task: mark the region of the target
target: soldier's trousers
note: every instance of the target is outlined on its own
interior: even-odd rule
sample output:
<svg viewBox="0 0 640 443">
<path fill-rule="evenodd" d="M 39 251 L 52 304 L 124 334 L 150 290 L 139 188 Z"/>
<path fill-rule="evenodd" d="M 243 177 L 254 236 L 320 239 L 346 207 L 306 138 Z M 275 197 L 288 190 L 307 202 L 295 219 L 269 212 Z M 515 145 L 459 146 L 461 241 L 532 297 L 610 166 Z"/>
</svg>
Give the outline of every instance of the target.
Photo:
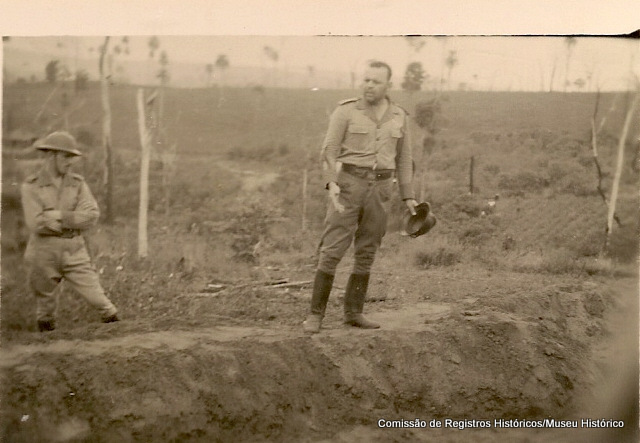
<svg viewBox="0 0 640 443">
<path fill-rule="evenodd" d="M 37 305 L 37 320 L 42 321 L 54 320 L 57 308 L 57 297 L 54 292 L 59 283 L 64 279 L 70 285 L 94 307 L 98 309 L 103 319 L 115 314 L 117 310 L 105 294 L 95 269 L 92 264 L 82 236 L 70 238 L 31 236 L 25 255 L 25 260 L 29 268 L 29 284 L 31 289 L 36 297 Z"/>
<path fill-rule="evenodd" d="M 345 208 L 344 213 L 338 213 L 331 202 L 329 202 L 319 249 L 318 269 L 329 274 L 335 274 L 337 266 L 352 242 L 354 243 L 354 263 L 353 274 L 369 274 L 377 251 L 386 232 L 387 218 L 390 207 L 393 183 L 392 178 L 377 181 L 354 176 L 344 171 L 340 171 L 338 175 L 338 184 L 340 188 L 339 201 Z"/>
</svg>

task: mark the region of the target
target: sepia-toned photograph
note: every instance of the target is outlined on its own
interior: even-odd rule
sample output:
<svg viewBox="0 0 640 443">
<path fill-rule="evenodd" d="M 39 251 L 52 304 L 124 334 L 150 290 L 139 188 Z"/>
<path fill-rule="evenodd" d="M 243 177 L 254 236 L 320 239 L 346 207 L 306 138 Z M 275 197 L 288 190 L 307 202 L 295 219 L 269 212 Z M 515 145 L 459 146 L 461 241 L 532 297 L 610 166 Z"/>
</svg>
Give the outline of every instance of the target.
<svg viewBox="0 0 640 443">
<path fill-rule="evenodd" d="M 640 156 L 640 34 L 633 28 L 620 35 L 467 35 L 463 33 L 391 33 L 387 35 L 192 34 L 123 32 L 110 34 L 19 34 L 2 36 L 2 94 L 0 440 L 8 442 L 634 442 L 638 440 L 638 268 Z"/>
</svg>

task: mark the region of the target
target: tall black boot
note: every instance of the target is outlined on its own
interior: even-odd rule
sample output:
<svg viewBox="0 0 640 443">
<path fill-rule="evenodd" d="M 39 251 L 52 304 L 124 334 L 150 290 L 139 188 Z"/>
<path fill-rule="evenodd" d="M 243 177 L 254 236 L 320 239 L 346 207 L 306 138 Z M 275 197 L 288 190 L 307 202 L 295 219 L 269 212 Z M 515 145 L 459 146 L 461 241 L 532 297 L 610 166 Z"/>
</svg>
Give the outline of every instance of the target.
<svg viewBox="0 0 640 443">
<path fill-rule="evenodd" d="M 328 300 L 332 287 L 334 279 L 334 275 L 326 273 L 320 270 L 317 270 L 314 283 L 311 301 L 311 312 L 303 324 L 304 331 L 310 333 L 317 333 L 320 331 L 322 320 L 324 316 Z"/>
<path fill-rule="evenodd" d="M 352 274 L 349 279 L 345 294 L 344 302 L 345 324 L 365 329 L 375 329 L 380 328 L 380 324 L 367 320 L 362 314 L 370 276 L 370 274 Z"/>
</svg>

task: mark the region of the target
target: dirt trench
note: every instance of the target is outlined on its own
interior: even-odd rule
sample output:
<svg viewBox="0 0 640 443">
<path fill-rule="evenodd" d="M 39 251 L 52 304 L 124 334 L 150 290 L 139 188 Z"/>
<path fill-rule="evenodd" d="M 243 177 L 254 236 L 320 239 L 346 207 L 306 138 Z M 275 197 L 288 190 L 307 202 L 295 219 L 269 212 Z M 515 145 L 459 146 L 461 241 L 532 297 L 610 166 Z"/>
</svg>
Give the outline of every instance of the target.
<svg viewBox="0 0 640 443">
<path fill-rule="evenodd" d="M 438 441 L 444 431 L 386 430 L 378 428 L 378 420 L 485 419 L 565 418 L 575 413 L 573 399 L 599 377 L 589 363 L 590 349 L 574 332 L 602 325 L 602 302 L 587 294 L 550 302 L 558 312 L 576 324 L 570 329 L 564 320 L 483 309 L 472 299 L 459 304 L 420 302 L 411 308 L 370 314 L 385 327 L 376 331 L 349 330 L 331 321 L 319 336 L 304 336 L 298 327 L 224 326 L 133 334 L 104 340 L 61 340 L 38 344 L 16 345 L 2 350 L 2 442 L 67 441 L 390 441 Z M 530 441 L 522 429 L 507 434 L 489 430 L 478 434 L 478 441 Z M 468 435 L 458 433 L 459 441 L 465 441 Z"/>
</svg>

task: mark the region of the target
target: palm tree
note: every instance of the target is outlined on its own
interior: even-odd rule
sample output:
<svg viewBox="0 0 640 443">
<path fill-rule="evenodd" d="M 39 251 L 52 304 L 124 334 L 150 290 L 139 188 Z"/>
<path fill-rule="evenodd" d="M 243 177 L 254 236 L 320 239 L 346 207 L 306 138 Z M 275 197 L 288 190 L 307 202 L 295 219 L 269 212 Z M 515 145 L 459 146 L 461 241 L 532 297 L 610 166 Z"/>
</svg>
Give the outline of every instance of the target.
<svg viewBox="0 0 640 443">
<path fill-rule="evenodd" d="M 442 90 L 442 86 L 444 82 L 444 68 L 446 64 L 446 60 L 444 55 L 448 42 L 448 37 L 446 36 L 435 36 L 435 39 L 440 41 L 441 45 L 441 51 L 440 82 L 438 89 L 440 91 Z"/>
<path fill-rule="evenodd" d="M 276 84 L 277 66 L 278 58 L 279 60 L 279 55 L 277 51 L 271 47 L 266 45 L 263 49 L 265 55 L 273 64 L 273 70 L 274 68 L 272 82 L 274 87 Z"/>
<path fill-rule="evenodd" d="M 566 92 L 569 81 L 568 79 L 570 62 L 574 46 L 575 46 L 578 40 L 574 37 L 566 37 L 564 41 L 566 48 L 566 60 L 565 75 L 564 92 Z"/>
<path fill-rule="evenodd" d="M 229 61 L 227 55 L 223 54 L 220 54 L 217 59 L 215 63 L 215 67 L 221 71 L 221 83 L 224 87 L 224 72 L 229 66 Z"/>
<path fill-rule="evenodd" d="M 446 60 L 446 65 L 448 69 L 447 84 L 448 82 L 448 89 L 451 90 L 451 77 L 452 71 L 457 64 L 458 64 L 457 51 L 453 50 L 450 50 L 448 56 Z"/>
</svg>

